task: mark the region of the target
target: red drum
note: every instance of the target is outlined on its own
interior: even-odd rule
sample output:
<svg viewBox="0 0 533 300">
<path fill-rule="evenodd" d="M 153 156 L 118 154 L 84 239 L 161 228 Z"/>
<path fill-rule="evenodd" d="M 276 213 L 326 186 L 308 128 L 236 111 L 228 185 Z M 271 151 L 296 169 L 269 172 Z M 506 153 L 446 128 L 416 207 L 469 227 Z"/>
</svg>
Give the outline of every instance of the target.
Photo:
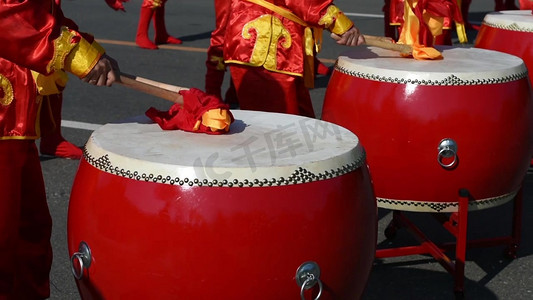
<svg viewBox="0 0 533 300">
<path fill-rule="evenodd" d="M 469 203 L 472 210 L 495 206 L 512 199 L 519 189 L 529 165 L 529 160 L 533 153 L 533 109 L 526 68 L 518 57 L 499 52 L 473 48 L 456 48 L 440 45 L 444 60 L 425 61 L 403 58 L 391 51 L 373 48 L 357 49 L 339 57 L 326 92 L 322 115 L 323 119 L 343 126 L 356 133 L 367 152 L 367 159 L 379 207 L 409 211 L 436 212 L 455 212 L 458 208 L 458 190 L 466 187 L 475 200 Z"/>
<path fill-rule="evenodd" d="M 525 64 L 529 70 L 529 76 L 532 87 L 533 84 L 533 15 L 531 10 L 514 10 L 510 11 L 501 11 L 487 14 L 484 18 L 475 42 L 475 47 L 494 50 L 518 56 L 524 60 Z"/>
<path fill-rule="evenodd" d="M 235 121 L 229 134 L 216 136 L 178 131 L 164 131 L 144 117 L 122 123 L 104 125 L 90 136 L 73 185 L 68 214 L 68 241 L 73 271 L 83 299 L 210 299 L 356 299 L 361 296 L 371 269 L 376 247 L 377 223 L 377 208 L 365 160 L 365 154 L 355 135 L 348 130 L 331 123 L 298 116 L 262 112 L 234 111 Z"/>
</svg>

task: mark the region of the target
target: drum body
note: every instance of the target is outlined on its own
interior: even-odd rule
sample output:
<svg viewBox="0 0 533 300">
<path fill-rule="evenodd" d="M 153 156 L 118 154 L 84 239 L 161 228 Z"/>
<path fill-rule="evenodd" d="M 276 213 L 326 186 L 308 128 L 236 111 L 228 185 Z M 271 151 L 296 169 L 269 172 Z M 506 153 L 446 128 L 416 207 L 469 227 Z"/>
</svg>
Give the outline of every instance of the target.
<svg viewBox="0 0 533 300">
<path fill-rule="evenodd" d="M 529 10 L 514 10 L 510 11 L 502 11 L 486 14 L 475 41 L 475 47 L 498 51 L 518 56 L 523 59 L 525 64 L 529 71 L 530 84 L 533 85 L 533 13 Z"/>
<path fill-rule="evenodd" d="M 340 126 L 318 120 L 295 116 L 260 112 L 234 111 L 235 121 L 229 134 L 216 136 L 175 131 L 164 131 L 144 118 L 139 122 L 106 125 L 94 132 L 88 142 L 73 185 L 68 214 L 68 231 L 69 251 L 74 261 L 81 242 L 87 243 L 91 253 L 90 265 L 77 283 L 83 299 L 299 299 L 301 290 L 296 280 L 298 268 L 305 262 L 315 262 L 320 270 L 320 282 L 302 293 L 307 297 L 315 296 L 322 290 L 321 299 L 357 299 L 362 294 L 371 268 L 376 246 L 377 208 L 365 161 L 365 154 L 355 135 Z"/>
<path fill-rule="evenodd" d="M 367 152 L 367 159 L 379 207 L 410 211 L 437 212 L 457 212 L 459 188 L 467 188 L 474 199 L 470 204 L 470 209 L 481 209 L 498 205 L 513 198 L 518 190 L 527 170 L 532 153 L 533 109 L 526 69 L 519 58 L 499 52 L 473 48 L 457 48 L 440 46 L 444 59 L 437 61 L 421 61 L 403 58 L 387 50 L 371 48 L 355 50 L 339 57 L 327 89 L 322 115 L 323 119 L 343 126 L 356 133 Z"/>
</svg>

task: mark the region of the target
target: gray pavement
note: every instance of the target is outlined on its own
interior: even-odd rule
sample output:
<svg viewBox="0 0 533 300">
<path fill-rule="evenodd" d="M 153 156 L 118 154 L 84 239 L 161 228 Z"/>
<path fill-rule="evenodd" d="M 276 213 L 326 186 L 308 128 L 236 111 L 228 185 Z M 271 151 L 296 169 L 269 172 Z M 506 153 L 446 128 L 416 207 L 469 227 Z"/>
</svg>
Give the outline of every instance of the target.
<svg viewBox="0 0 533 300">
<path fill-rule="evenodd" d="M 191 0 L 169 1 L 167 5 L 167 28 L 170 33 L 184 40 L 183 47 L 172 47 L 152 51 L 109 41 L 121 41 L 130 42 L 134 40 L 141 0 L 131 0 L 125 4 L 127 12 L 114 12 L 102 1 L 62 1 L 65 14 L 76 21 L 82 30 L 93 33 L 111 56 L 118 60 L 122 71 L 155 80 L 181 86 L 203 88 L 206 54 L 210 33 L 214 26 L 213 2 L 206 0 Z M 525 181 L 522 240 L 517 259 L 511 260 L 503 254 L 504 246 L 468 250 L 465 274 L 465 296 L 469 299 L 533 299 L 533 239 L 531 234 L 533 230 L 532 175 L 528 175 Z M 171 105 L 166 101 L 132 91 L 117 85 L 110 88 L 97 88 L 82 83 L 72 77 L 65 92 L 63 112 L 64 125 L 63 132 L 66 138 L 80 146 L 85 143 L 96 126 L 142 114 L 151 106 L 167 110 Z M 453 299 L 453 277 L 430 257 L 423 255 L 376 260 L 363 299 Z M 50 209 L 54 220 L 53 235 L 54 262 L 51 275 L 52 285 L 51 299 L 80 299 L 74 279 L 71 274 L 67 245 L 67 214 L 71 185 L 77 170 L 78 161 L 41 157 Z M 505 235 L 510 231 L 512 202 L 499 207 L 472 213 L 469 222 L 469 237 L 478 238 Z M 340 0 L 335 3 L 346 12 L 367 14 L 371 16 L 349 15 L 364 34 L 383 35 L 382 2 L 373 0 L 348 1 Z M 446 240 L 450 238 L 425 214 L 408 214 L 437 240 Z M 493 10 L 493 1 L 474 1 L 471 8 L 471 21 L 480 23 L 485 14 Z M 325 44 L 319 57 L 330 65 L 345 48 L 336 45 L 325 36 Z M 322 102 L 329 77 L 319 77 L 317 81 L 317 87 L 311 91 L 316 112 L 320 115 Z M 379 209 L 379 247 L 389 245 L 382 233 L 391 216 L 390 211 Z M 409 243 L 413 239 L 400 229 L 393 243 Z M 476 31 L 469 31 L 470 42 L 474 41 Z"/>
</svg>

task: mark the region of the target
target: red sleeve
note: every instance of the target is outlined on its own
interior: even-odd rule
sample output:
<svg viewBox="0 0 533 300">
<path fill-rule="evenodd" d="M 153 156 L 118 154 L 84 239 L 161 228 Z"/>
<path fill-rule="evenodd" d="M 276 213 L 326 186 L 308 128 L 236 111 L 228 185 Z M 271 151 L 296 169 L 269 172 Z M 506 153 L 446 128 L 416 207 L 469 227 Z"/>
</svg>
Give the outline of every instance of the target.
<svg viewBox="0 0 533 300">
<path fill-rule="evenodd" d="M 285 4 L 288 9 L 301 18 L 306 22 L 311 25 L 319 27 L 318 23 L 321 17 L 326 14 L 327 9 L 332 3 L 333 5 L 333 0 L 308 0 L 304 1 L 300 0 L 285 0 Z M 273 3 L 276 4 L 276 1 Z"/>
<path fill-rule="evenodd" d="M 54 53 L 54 45 L 53 41 L 58 38 L 60 34 L 61 20 L 57 20 L 52 13 L 53 8 L 57 6 L 52 0 L 34 1 L 5 0 L 0 3 L 0 27 L 3 31 L 0 37 L 0 56 L 22 66 L 35 70 L 41 73 L 47 73 L 47 65 L 53 59 Z"/>
<path fill-rule="evenodd" d="M 56 70 L 66 70 L 81 78 L 87 74 L 104 52 L 103 48 L 95 42 L 91 35 L 80 33 L 76 30 L 78 26 L 71 20 L 64 17 L 59 5 L 53 0 L 1 0 L 0 5 L 0 27 L 4 31 L 0 36 L 0 56 L 16 64 L 46 75 Z"/>
</svg>

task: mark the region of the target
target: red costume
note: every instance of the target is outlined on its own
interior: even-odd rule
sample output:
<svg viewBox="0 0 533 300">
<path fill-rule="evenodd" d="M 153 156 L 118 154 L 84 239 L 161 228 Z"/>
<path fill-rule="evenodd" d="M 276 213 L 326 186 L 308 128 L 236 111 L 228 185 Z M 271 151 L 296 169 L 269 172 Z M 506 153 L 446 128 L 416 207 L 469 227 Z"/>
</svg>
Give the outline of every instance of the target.
<svg viewBox="0 0 533 300">
<path fill-rule="evenodd" d="M 103 49 L 88 36 L 83 36 L 68 26 L 73 27 L 73 22 L 64 17 L 59 5 L 52 0 L 33 1 L 5 0 L 0 3 L 0 26 L 3 30 L 0 40 L 0 108 L 0 188 L 2 192 L 0 199 L 0 299 L 43 299 L 49 297 L 49 274 L 52 257 L 50 241 L 52 223 L 48 209 L 38 153 L 34 140 L 38 138 L 40 133 L 38 117 L 44 95 L 51 94 L 53 89 L 60 90 L 62 69 L 70 72 L 81 78 L 87 75 L 103 54 Z"/>
<path fill-rule="evenodd" d="M 181 44 L 182 42 L 180 39 L 170 36 L 166 30 L 165 19 L 165 4 L 167 0 L 143 0 L 141 8 L 136 38 L 136 42 L 139 47 L 149 49 L 158 49 L 157 44 Z M 148 38 L 148 30 L 150 21 L 153 18 L 155 32 L 154 43 Z"/>
<path fill-rule="evenodd" d="M 226 66 L 224 62 L 223 53 L 224 40 L 225 30 L 229 16 L 231 3 L 231 0 L 214 0 L 216 19 L 216 27 L 211 34 L 210 45 L 207 52 L 205 83 L 205 89 L 206 93 L 214 95 L 221 99 L 222 97 L 221 87 L 223 82 L 226 71 Z M 237 104 L 238 102 L 236 98 L 234 86 L 232 81 L 230 81 L 230 86 L 225 96 L 226 103 Z"/>
<path fill-rule="evenodd" d="M 451 34 L 451 30 L 455 25 L 460 43 L 466 43 L 467 41 L 463 18 L 458 3 L 462 0 L 386 0 L 384 10 L 388 12 L 386 20 L 386 35 L 396 40 L 400 39 L 397 33 L 401 33 L 403 25 L 408 18 L 417 15 L 418 19 L 425 21 L 420 27 L 420 42 L 424 45 L 428 46 L 439 45 L 452 45 Z M 396 32 L 393 28 L 397 26 L 400 31 Z M 406 10 L 411 15 L 405 16 Z"/>
<path fill-rule="evenodd" d="M 321 29 L 325 28 L 336 34 L 341 35 L 353 27 L 353 23 L 329 0 L 312 0 L 308 1 L 294 0 L 277 1 L 251 0 L 232 1 L 231 12 L 226 29 L 224 44 L 224 56 L 226 64 L 229 64 L 232 78 L 236 88 L 241 109 L 258 110 L 296 114 L 315 117 L 308 89 L 314 79 L 314 54 L 321 37 Z"/>
<path fill-rule="evenodd" d="M 533 0 L 519 0 L 519 7 L 522 11 L 523 10 L 533 9 Z M 532 12 L 533 14 L 533 11 Z"/>
</svg>

